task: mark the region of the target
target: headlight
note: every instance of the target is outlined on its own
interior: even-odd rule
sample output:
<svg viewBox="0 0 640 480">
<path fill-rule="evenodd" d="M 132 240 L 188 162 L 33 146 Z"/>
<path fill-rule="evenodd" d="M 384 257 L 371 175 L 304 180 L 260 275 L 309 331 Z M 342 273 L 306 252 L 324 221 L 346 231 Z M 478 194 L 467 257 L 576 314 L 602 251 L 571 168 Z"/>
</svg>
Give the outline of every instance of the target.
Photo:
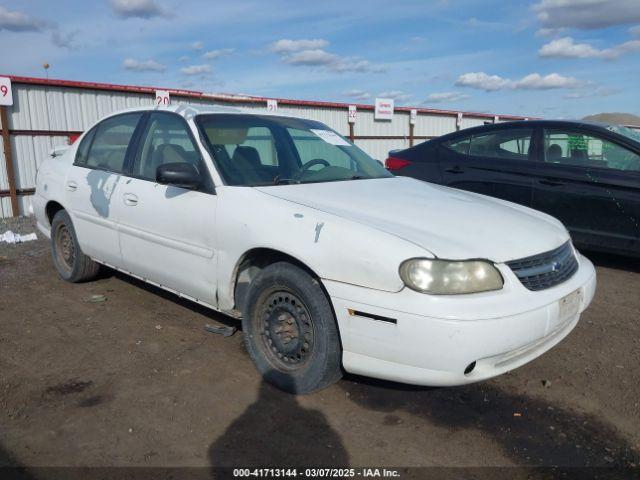
<svg viewBox="0 0 640 480">
<path fill-rule="evenodd" d="M 461 294 L 497 290 L 503 288 L 503 278 L 494 265 L 487 261 L 478 260 L 456 261 L 433 259 L 423 259 L 417 258 L 407 260 L 401 264 L 399 272 L 402 279 L 406 286 L 419 292 L 433 294 Z"/>
</svg>

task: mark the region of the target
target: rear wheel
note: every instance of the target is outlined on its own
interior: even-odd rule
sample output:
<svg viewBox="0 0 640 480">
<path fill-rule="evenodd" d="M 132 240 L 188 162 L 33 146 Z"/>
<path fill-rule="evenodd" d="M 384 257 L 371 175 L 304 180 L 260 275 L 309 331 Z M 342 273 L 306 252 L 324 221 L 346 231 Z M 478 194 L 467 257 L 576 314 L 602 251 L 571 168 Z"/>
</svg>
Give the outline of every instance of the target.
<svg viewBox="0 0 640 480">
<path fill-rule="evenodd" d="M 68 213 L 64 210 L 60 210 L 55 215 L 52 222 L 51 233 L 51 243 L 53 262 L 61 278 L 70 282 L 79 282 L 91 280 L 96 277 L 101 266 L 83 254 L 78 243 L 74 228 Z"/>
<path fill-rule="evenodd" d="M 286 262 L 278 262 L 267 267 L 257 275 L 250 286 L 243 314 L 243 332 L 247 349 L 256 366 L 267 381 L 288 392 L 301 394 L 313 392 L 329 386 L 341 377 L 341 348 L 334 314 L 328 299 L 318 281 L 301 268 Z"/>
</svg>

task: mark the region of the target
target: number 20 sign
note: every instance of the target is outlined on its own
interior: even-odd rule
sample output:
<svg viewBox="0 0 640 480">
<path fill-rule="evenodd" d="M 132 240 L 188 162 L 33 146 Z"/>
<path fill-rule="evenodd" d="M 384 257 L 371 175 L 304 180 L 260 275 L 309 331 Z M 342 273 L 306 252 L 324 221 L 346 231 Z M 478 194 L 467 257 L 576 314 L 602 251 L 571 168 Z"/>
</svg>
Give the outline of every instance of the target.
<svg viewBox="0 0 640 480">
<path fill-rule="evenodd" d="M 11 82 L 10 78 L 4 77 L 0 77 L 0 106 L 9 106 L 13 105 Z"/>
<path fill-rule="evenodd" d="M 169 91 L 163 90 L 156 90 L 156 95 L 155 102 L 157 106 L 168 106 L 170 103 L 170 96 Z"/>
</svg>

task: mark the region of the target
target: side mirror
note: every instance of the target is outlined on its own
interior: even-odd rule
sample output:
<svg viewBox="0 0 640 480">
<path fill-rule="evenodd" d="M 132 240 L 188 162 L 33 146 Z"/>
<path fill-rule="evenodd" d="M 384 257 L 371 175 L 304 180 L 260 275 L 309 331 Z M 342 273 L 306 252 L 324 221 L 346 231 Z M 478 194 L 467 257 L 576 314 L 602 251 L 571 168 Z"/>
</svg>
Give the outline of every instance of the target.
<svg viewBox="0 0 640 480">
<path fill-rule="evenodd" d="M 189 163 L 166 163 L 157 167 L 156 174 L 156 182 L 160 184 L 174 186 L 187 189 L 197 189 L 201 184 L 201 177 L 197 168 L 193 165 Z"/>
</svg>

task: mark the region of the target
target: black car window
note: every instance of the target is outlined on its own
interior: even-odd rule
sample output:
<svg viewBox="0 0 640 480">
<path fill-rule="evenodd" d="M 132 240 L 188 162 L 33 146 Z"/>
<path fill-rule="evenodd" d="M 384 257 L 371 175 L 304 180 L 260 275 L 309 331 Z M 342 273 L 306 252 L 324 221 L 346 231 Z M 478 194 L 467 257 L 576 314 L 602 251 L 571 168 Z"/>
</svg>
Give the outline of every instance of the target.
<svg viewBox="0 0 640 480">
<path fill-rule="evenodd" d="M 471 139 L 471 137 L 466 137 L 462 139 L 456 139 L 443 143 L 444 146 L 454 151 L 465 155 L 469 155 L 469 150 Z"/>
<path fill-rule="evenodd" d="M 528 160 L 529 153 L 533 131 L 531 128 L 513 128 L 472 135 L 469 147 L 469 155 L 505 159 Z"/>
<path fill-rule="evenodd" d="M 544 129 L 544 143 L 545 161 L 549 163 L 590 167 L 606 168 L 616 170 L 640 172 L 640 156 L 628 149 L 606 139 L 597 136 L 576 131 L 574 132 L 563 129 Z"/>
<path fill-rule="evenodd" d="M 139 121 L 142 116 L 142 112 L 135 112 L 137 113 L 124 114 L 109 118 L 100 123 L 98 126 L 86 160 L 86 167 L 95 168 L 116 172 L 122 172 L 127 149 L 132 136 Z"/>
<path fill-rule="evenodd" d="M 205 171 L 201 164 L 201 156 L 189 133 L 188 126 L 180 116 L 170 113 L 152 113 L 149 118 L 143 139 L 140 143 L 139 151 L 136 155 L 133 165 L 132 176 L 155 181 L 156 177 L 156 171 L 159 166 L 168 163 L 189 163 L 195 166 L 201 172 Z"/>
</svg>

